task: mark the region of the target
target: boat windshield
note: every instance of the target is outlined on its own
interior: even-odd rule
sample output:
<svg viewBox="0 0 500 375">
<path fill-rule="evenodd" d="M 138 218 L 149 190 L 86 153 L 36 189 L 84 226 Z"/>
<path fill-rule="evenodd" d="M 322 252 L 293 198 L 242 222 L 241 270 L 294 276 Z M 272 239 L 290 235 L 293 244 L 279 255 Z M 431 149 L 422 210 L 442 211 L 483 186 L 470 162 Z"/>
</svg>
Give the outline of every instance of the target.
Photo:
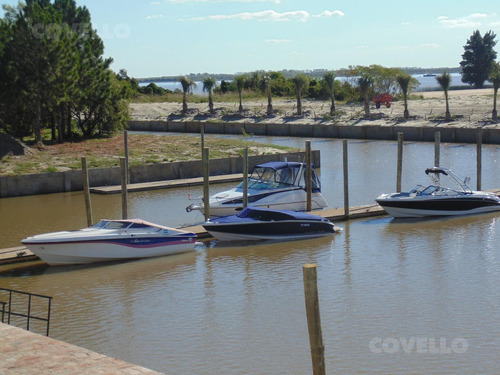
<svg viewBox="0 0 500 375">
<path fill-rule="evenodd" d="M 92 226 L 93 228 L 100 229 L 125 229 L 129 227 L 130 226 L 130 222 L 115 221 L 105 220 L 101 220 L 96 224 Z"/>
<path fill-rule="evenodd" d="M 303 188 L 305 188 L 305 175 L 306 171 L 304 166 L 301 168 L 300 164 L 295 164 L 295 165 L 277 169 L 266 167 L 256 167 L 252 173 L 248 180 L 248 188 L 256 190 L 277 189 L 281 189 L 296 186 Z M 312 184 L 314 192 L 320 191 L 320 183 L 314 169 L 312 169 Z M 243 188 L 243 181 L 236 187 Z"/>
</svg>

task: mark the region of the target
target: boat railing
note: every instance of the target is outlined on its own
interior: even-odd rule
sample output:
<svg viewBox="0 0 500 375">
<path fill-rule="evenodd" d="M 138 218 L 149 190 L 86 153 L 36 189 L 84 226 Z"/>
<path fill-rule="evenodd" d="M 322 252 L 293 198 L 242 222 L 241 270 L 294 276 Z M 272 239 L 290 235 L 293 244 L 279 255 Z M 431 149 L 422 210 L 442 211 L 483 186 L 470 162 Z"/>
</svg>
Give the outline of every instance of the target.
<svg viewBox="0 0 500 375">
<path fill-rule="evenodd" d="M 51 311 L 51 302 L 53 297 L 10 289 L 0 288 L 0 297 L 3 298 L 8 296 L 8 301 L 0 301 L 1 315 L 1 322 L 11 325 L 19 324 L 19 321 L 26 319 L 26 330 L 30 331 L 32 320 L 46 323 L 45 324 L 45 332 L 46 336 L 49 336 L 49 332 Z M 41 309 L 46 309 L 46 313 L 41 316 L 42 314 L 38 312 Z M 33 311 L 37 309 L 37 313 Z"/>
</svg>

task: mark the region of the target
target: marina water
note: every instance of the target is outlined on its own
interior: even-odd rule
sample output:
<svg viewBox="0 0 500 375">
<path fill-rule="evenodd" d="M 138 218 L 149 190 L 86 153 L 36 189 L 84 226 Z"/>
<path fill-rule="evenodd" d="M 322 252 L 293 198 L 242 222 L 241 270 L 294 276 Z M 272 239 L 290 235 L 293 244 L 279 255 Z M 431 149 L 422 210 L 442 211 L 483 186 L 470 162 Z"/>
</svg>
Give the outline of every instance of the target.
<svg viewBox="0 0 500 375">
<path fill-rule="evenodd" d="M 338 223 L 344 229 L 342 233 L 320 239 L 277 243 L 225 244 L 214 241 L 197 245 L 195 252 L 162 258 L 91 266 L 45 267 L 0 275 L 0 286 L 53 296 L 51 337 L 165 373 L 218 374 L 311 374 L 311 364 L 302 279 L 302 265 L 309 262 L 318 264 L 318 284 L 327 372 L 331 374 L 446 374 L 497 373 L 500 344 L 500 221 L 497 213 L 474 216 L 419 220 L 395 220 L 386 216 Z M 61 229 L 74 229 L 85 226 L 85 213 L 82 193 L 76 193 L 0 199 L 1 242 L 5 246 L 16 246 L 23 236 Z M 395 191 L 397 143 L 392 142 L 353 141 L 349 142 L 349 178 L 351 206 L 371 203 L 379 193 Z M 129 194 L 129 215 L 171 226 L 203 220 L 183 211 L 188 204 L 187 193 L 201 194 L 201 187 Z M 321 149 L 323 192 L 331 207 L 342 206 L 342 141 L 312 139 L 312 147 Z M 426 181 L 424 169 L 434 163 L 433 143 L 405 143 L 403 159 L 403 190 Z M 441 164 L 475 181 L 475 145 L 442 144 Z M 483 189 L 500 187 L 498 145 L 483 145 Z M 95 218 L 117 218 L 120 214 L 120 197 L 91 195 Z M 303 147 L 304 139 L 256 137 L 258 141 Z M 213 185 L 211 193 L 228 187 Z"/>
</svg>

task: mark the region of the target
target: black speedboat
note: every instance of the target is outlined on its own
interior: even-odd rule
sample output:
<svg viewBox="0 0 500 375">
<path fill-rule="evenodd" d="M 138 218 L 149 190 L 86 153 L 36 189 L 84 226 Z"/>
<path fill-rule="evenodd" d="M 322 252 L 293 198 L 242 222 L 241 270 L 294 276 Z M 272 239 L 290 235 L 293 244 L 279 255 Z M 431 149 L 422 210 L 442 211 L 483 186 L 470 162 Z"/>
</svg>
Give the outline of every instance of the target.
<svg viewBox="0 0 500 375">
<path fill-rule="evenodd" d="M 215 238 L 222 241 L 239 240 L 285 240 L 310 238 L 328 235 L 336 232 L 338 228 L 328 220 L 320 216 L 300 212 L 281 210 L 275 210 L 252 207 L 248 207 L 235 215 L 231 215 L 212 219 L 201 225 Z"/>
<path fill-rule="evenodd" d="M 460 178 L 449 169 L 440 167 L 433 167 L 425 170 L 425 173 L 431 178 L 432 182 L 429 186 L 417 185 L 415 188 L 408 192 L 385 194 L 378 197 L 376 201 L 388 214 L 396 218 L 407 217 L 419 217 L 464 215 L 500 211 L 500 198 L 496 195 L 492 193 L 483 191 L 473 191 L 466 185 L 471 178 L 467 178 L 462 182 Z M 453 180 L 459 188 L 452 188 L 443 186 L 442 181 L 446 178 Z"/>
</svg>

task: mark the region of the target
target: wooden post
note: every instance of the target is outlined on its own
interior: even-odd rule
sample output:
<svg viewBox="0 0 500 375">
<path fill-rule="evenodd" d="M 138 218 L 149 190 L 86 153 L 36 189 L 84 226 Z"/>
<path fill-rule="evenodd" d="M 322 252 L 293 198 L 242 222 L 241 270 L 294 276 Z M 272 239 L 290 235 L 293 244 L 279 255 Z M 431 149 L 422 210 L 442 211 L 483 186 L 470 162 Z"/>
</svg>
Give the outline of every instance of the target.
<svg viewBox="0 0 500 375">
<path fill-rule="evenodd" d="M 349 215 L 349 199 L 348 178 L 348 145 L 347 140 L 343 140 L 343 168 L 344 190 L 344 214 L 347 218 Z"/>
<path fill-rule="evenodd" d="M 203 151 L 205 146 L 203 145 L 205 144 L 204 139 L 204 132 L 205 128 L 204 123 L 200 123 L 200 127 L 201 143 L 201 147 L 202 159 L 203 157 Z"/>
<path fill-rule="evenodd" d="M 311 142 L 310 140 L 306 140 L 306 157 L 305 155 L 306 161 L 306 211 L 311 211 L 312 207 L 312 182 L 311 159 Z"/>
<path fill-rule="evenodd" d="M 324 347 L 322 335 L 318 294 L 316 264 L 305 264 L 303 267 L 303 279 L 305 295 L 306 314 L 307 316 L 309 336 L 313 371 L 313 375 L 325 375 L 326 373 L 324 357 Z"/>
<path fill-rule="evenodd" d="M 439 167 L 440 165 L 440 147 L 441 135 L 440 131 L 436 131 L 435 134 L 435 150 L 434 165 L 435 167 Z"/>
<path fill-rule="evenodd" d="M 477 190 L 481 190 L 482 188 L 482 128 L 478 126 L 477 131 Z"/>
<path fill-rule="evenodd" d="M 92 226 L 93 222 L 91 205 L 90 196 L 89 181 L 86 157 L 82 157 L 81 159 L 82 165 L 82 181 L 84 193 L 86 210 L 87 222 L 87 226 Z"/>
<path fill-rule="evenodd" d="M 128 172 L 129 170 L 129 159 L 128 140 L 128 132 L 126 129 L 124 132 L 124 148 L 126 164 L 127 176 L 127 183 L 130 183 L 130 176 Z"/>
<path fill-rule="evenodd" d="M 127 183 L 128 175 L 126 165 L 126 161 L 124 157 L 120 157 L 121 177 L 121 182 L 122 204 L 122 219 L 128 219 L 127 202 L 128 198 L 127 189 Z"/>
<path fill-rule="evenodd" d="M 209 198 L 210 200 L 209 191 L 209 149 L 204 147 L 202 157 L 203 165 L 203 178 L 204 176 L 203 185 L 203 196 L 204 208 L 205 222 L 210 218 L 210 207 Z"/>
<path fill-rule="evenodd" d="M 243 161 L 243 208 L 246 208 L 248 205 L 248 148 L 247 146 L 244 150 Z"/>
<path fill-rule="evenodd" d="M 398 144 L 397 165 L 397 183 L 396 190 L 397 192 L 401 192 L 402 169 L 403 146 L 403 133 L 399 131 L 398 136 Z"/>
</svg>

